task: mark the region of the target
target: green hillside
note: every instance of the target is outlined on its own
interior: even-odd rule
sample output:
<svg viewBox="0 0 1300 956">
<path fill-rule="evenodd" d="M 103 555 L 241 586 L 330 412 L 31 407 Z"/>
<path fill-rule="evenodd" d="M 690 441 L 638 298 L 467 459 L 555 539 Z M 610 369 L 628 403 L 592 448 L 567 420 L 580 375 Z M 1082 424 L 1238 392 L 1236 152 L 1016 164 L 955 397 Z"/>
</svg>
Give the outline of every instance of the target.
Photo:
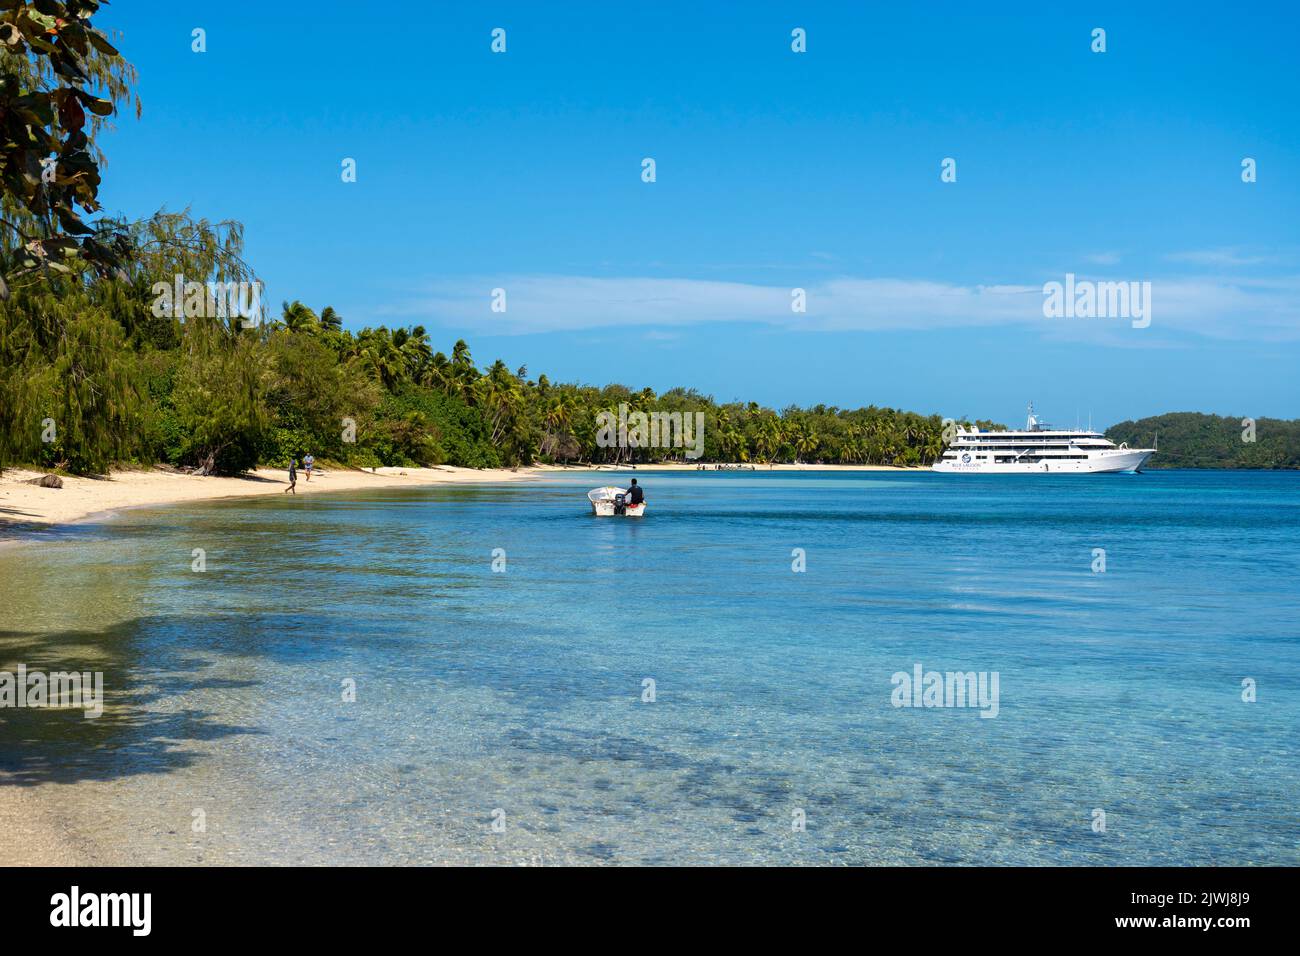
<svg viewBox="0 0 1300 956">
<path fill-rule="evenodd" d="M 1247 426 L 1242 423 L 1245 416 L 1222 417 L 1192 412 L 1176 412 L 1117 424 L 1106 430 L 1106 436 L 1116 443 L 1125 442 L 1132 447 L 1150 447 L 1157 438 L 1159 451 L 1147 464 L 1146 468 L 1300 468 L 1300 420 L 1260 418 L 1254 420 L 1254 441 L 1246 441 Z"/>
</svg>

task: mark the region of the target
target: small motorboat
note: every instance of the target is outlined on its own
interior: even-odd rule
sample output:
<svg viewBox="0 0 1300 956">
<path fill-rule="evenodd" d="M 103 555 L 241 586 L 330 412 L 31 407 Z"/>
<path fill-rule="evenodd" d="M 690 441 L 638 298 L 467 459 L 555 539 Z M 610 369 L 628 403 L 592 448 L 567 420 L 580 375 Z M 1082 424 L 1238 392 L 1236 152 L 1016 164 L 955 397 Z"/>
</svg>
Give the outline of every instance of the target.
<svg viewBox="0 0 1300 956">
<path fill-rule="evenodd" d="M 634 506 L 627 501 L 628 493 L 626 489 L 609 486 L 594 489 L 587 494 L 592 506 L 592 513 L 597 516 L 619 516 L 640 517 L 644 515 L 646 505 L 644 501 Z"/>
</svg>

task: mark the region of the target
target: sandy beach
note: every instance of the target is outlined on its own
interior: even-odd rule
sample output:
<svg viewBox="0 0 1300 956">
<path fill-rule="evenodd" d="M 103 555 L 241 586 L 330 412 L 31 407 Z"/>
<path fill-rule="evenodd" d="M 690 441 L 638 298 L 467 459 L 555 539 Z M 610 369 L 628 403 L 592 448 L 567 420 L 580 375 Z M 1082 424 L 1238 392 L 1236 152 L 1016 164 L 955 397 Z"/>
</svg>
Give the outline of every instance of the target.
<svg viewBox="0 0 1300 956">
<path fill-rule="evenodd" d="M 260 468 L 242 477 L 201 477 L 156 470 L 115 472 L 105 478 L 63 477 L 63 488 L 53 489 L 26 483 L 42 473 L 15 469 L 0 474 L 0 531 L 23 525 L 47 526 L 69 524 L 97 517 L 107 517 L 117 510 L 225 498 L 283 494 L 288 485 L 286 473 L 282 470 Z M 506 469 L 486 470 L 441 466 L 432 468 L 396 467 L 371 470 L 327 470 L 314 472 L 310 482 L 300 470 L 295 493 L 313 494 L 393 487 L 410 487 L 463 483 L 489 483 L 535 479 L 536 469 Z"/>
</svg>

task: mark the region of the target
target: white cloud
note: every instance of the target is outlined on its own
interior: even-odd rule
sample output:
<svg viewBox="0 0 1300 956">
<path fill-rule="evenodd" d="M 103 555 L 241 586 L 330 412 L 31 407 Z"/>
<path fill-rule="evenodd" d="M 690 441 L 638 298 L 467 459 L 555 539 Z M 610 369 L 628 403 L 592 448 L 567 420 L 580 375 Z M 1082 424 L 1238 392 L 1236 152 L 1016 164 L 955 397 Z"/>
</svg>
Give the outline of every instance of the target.
<svg viewBox="0 0 1300 956">
<path fill-rule="evenodd" d="M 1153 325 L 1219 338 L 1272 340 L 1300 338 L 1300 275 L 1258 279 L 1218 276 L 1152 280 Z"/>
<path fill-rule="evenodd" d="M 1235 267 L 1270 263 L 1278 261 L 1276 256 L 1246 255 L 1234 249 L 1222 248 L 1221 249 L 1199 250 L 1172 253 L 1164 257 L 1169 261 L 1216 267 Z"/>
<path fill-rule="evenodd" d="M 791 287 L 679 278 L 522 275 L 437 280 L 418 298 L 391 310 L 387 314 L 459 326 L 490 326 L 495 333 L 512 334 L 639 326 L 676 327 L 719 322 L 755 322 L 810 331 L 919 330 L 1020 325 L 1049 334 L 1129 329 L 1127 319 L 1046 319 L 1042 313 L 1044 281 L 1063 281 L 1064 273 L 1040 276 L 1024 284 L 966 286 L 927 280 L 879 278 L 836 278 L 806 285 L 807 313 L 791 311 Z M 1078 279 L 1152 282 L 1152 328 L 1133 330 L 1134 335 L 1171 330 L 1222 338 L 1300 339 L 1300 276 L 1260 279 L 1214 276 L 1156 278 L 1139 275 L 1077 275 Z M 491 289 L 506 288 L 508 312 L 491 312 Z"/>
</svg>

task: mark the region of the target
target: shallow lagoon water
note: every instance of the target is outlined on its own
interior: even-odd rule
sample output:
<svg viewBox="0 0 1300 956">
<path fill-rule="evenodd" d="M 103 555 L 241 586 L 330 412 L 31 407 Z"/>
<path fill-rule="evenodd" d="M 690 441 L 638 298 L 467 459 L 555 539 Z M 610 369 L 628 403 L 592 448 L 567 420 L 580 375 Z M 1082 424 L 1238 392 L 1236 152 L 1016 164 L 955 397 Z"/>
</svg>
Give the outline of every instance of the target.
<svg viewBox="0 0 1300 956">
<path fill-rule="evenodd" d="M 100 862 L 328 863 L 549 862 L 879 864 L 1299 864 L 1300 635 L 1294 582 L 1300 578 L 1300 474 L 1159 471 L 1133 477 L 947 476 L 924 473 L 638 473 L 651 508 L 643 521 L 590 517 L 583 493 L 612 476 L 567 474 L 536 483 L 217 502 L 138 512 L 48 535 L 43 544 L 0 551 L 0 665 L 103 670 L 111 701 L 98 721 L 70 712 L 0 710 L 0 785 L 34 787 Z M 976 708 L 894 708 L 892 674 L 924 669 L 999 673 L 999 716 L 984 720 Z M 191 571 L 193 548 L 206 551 L 207 572 Z M 805 550 L 807 572 L 792 573 L 795 548 Z M 1094 548 L 1106 549 L 1106 572 L 1094 573 Z M 1258 700 L 1242 701 L 1245 678 L 1256 681 Z M 505 549 L 506 572 L 491 570 L 496 548 Z M 1105 810 L 1106 832 L 1094 832 L 1095 810 Z"/>
</svg>

